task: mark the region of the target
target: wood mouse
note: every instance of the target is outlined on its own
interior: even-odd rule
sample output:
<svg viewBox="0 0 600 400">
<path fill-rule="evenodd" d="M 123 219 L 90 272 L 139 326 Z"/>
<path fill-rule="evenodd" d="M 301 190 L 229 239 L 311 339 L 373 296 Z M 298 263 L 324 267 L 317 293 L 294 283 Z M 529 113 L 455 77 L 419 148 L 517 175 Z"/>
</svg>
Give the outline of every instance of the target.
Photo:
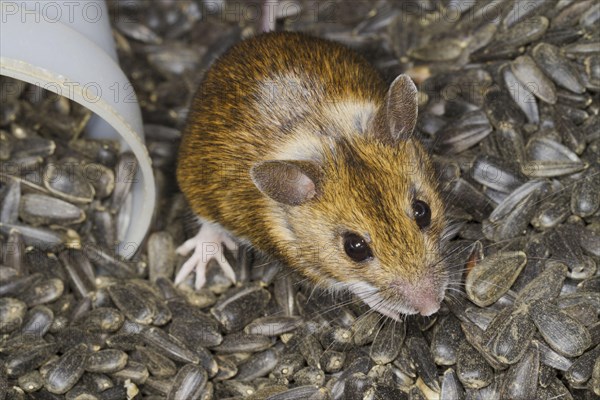
<svg viewBox="0 0 600 400">
<path fill-rule="evenodd" d="M 212 256 L 220 255 L 221 246 L 234 247 L 237 242 L 246 243 L 293 268 L 317 284 L 332 289 L 349 290 L 375 310 L 397 320 L 404 314 L 430 315 L 438 310 L 448 283 L 448 275 L 440 253 L 440 238 L 445 226 L 442 201 L 438 192 L 432 163 L 425 149 L 412 135 L 417 117 L 417 88 L 408 76 L 400 75 L 388 87 L 379 74 L 362 56 L 341 44 L 299 33 L 271 33 L 259 35 L 236 44 L 214 62 L 207 72 L 190 108 L 178 156 L 177 181 L 189 204 L 202 223 L 197 236 L 184 243 L 177 251 L 183 255 L 193 252 L 176 277 L 178 284 L 195 269 L 197 289 L 204 284 L 206 264 Z M 227 276 L 235 282 L 235 273 L 222 255 L 217 259 Z"/>
</svg>

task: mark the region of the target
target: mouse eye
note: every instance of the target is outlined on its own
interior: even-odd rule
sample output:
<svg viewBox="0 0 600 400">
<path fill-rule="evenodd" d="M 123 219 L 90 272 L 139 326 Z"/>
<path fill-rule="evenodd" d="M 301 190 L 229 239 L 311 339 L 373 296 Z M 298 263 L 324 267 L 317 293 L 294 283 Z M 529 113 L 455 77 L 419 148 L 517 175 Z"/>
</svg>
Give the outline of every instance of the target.
<svg viewBox="0 0 600 400">
<path fill-rule="evenodd" d="M 431 219 L 431 211 L 429 206 L 426 202 L 419 200 L 415 200 L 412 205 L 413 211 L 413 215 L 416 222 L 420 229 L 424 229 L 430 225 Z"/>
<path fill-rule="evenodd" d="M 372 257 L 372 253 L 370 248 L 364 238 L 357 234 L 353 233 L 347 233 L 344 237 L 344 249 L 347 255 L 353 260 L 357 262 L 364 261 Z"/>
</svg>

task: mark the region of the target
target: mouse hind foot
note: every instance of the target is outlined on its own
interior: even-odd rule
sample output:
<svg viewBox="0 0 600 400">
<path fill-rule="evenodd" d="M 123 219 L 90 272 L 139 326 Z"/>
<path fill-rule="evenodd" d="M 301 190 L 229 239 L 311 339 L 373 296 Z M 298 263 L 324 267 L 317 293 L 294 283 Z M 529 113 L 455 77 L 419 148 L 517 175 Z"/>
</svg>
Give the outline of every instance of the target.
<svg viewBox="0 0 600 400">
<path fill-rule="evenodd" d="M 228 233 L 218 225 L 204 222 L 201 226 L 196 236 L 186 241 L 176 249 L 177 254 L 185 256 L 193 251 L 192 255 L 186 260 L 177 274 L 175 280 L 176 285 L 183 281 L 194 271 L 196 275 L 194 288 L 199 289 L 206 283 L 206 270 L 208 263 L 211 259 L 215 258 L 223 271 L 226 277 L 235 283 L 236 279 L 235 273 L 224 255 L 224 250 L 223 246 L 230 250 L 235 250 L 238 246 Z"/>
</svg>

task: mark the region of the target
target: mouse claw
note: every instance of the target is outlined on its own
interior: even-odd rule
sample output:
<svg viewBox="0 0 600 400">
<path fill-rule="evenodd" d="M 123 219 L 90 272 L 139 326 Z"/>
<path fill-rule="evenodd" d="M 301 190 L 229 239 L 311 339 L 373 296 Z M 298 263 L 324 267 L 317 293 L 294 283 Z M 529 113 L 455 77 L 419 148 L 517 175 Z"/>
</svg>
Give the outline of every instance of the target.
<svg viewBox="0 0 600 400">
<path fill-rule="evenodd" d="M 196 274 L 194 287 L 198 290 L 206 283 L 206 271 L 208 263 L 211 259 L 216 258 L 218 263 L 226 277 L 235 283 L 236 279 L 235 272 L 225 257 L 223 251 L 223 246 L 234 251 L 237 247 L 236 242 L 223 229 L 216 225 L 203 223 L 196 236 L 186 241 L 176 249 L 176 253 L 183 256 L 187 255 L 193 250 L 192 255 L 185 262 L 176 276 L 174 283 L 177 285 L 186 279 L 193 270 Z"/>
</svg>

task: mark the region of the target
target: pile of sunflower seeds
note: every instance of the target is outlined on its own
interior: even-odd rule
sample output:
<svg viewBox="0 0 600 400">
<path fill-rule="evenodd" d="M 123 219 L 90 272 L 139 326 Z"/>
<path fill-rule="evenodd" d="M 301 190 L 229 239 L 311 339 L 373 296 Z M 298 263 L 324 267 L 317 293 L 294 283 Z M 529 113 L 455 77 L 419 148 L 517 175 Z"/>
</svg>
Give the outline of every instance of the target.
<svg viewBox="0 0 600 400">
<path fill-rule="evenodd" d="M 190 100 L 208 65 L 230 45 L 257 32 L 261 7 L 251 3 L 167 0 L 159 2 L 132 1 L 110 3 L 121 64 L 135 87 L 144 114 L 146 138 L 157 181 L 159 201 L 151 232 L 131 261 L 113 253 L 128 221 L 133 155 L 121 152 L 117 142 L 86 139 L 80 135 L 91 116 L 86 109 L 41 89 L 2 77 L 0 83 L 0 399 L 292 399 L 593 399 L 600 396 L 600 202 L 600 4 L 593 0 L 474 0 L 364 1 L 280 1 L 276 29 L 299 30 L 345 43 L 366 55 L 389 80 L 406 71 L 420 84 L 419 134 L 434 155 L 451 225 L 445 245 L 453 282 L 440 312 L 431 318 L 409 317 L 401 321 L 385 320 L 355 299 L 316 293 L 283 267 L 241 246 L 237 254 L 228 254 L 240 281 L 234 286 L 215 268 L 209 268 L 206 288 L 194 292 L 189 281 L 175 289 L 170 279 L 184 260 L 173 250 L 194 232 L 184 200 L 173 183 L 176 151 Z"/>
</svg>

